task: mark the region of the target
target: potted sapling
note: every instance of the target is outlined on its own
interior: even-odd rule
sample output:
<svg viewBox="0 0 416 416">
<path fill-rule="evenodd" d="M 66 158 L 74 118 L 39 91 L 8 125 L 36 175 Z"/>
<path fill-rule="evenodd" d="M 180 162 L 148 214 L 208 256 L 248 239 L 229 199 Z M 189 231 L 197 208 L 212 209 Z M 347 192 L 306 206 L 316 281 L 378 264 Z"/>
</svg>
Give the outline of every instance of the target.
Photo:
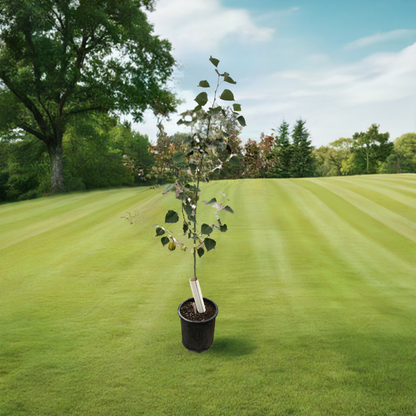
<svg viewBox="0 0 416 416">
<path fill-rule="evenodd" d="M 162 245 L 172 251 L 178 249 L 190 253 L 193 267 L 193 275 L 189 280 L 193 297 L 182 302 L 177 310 L 181 321 L 182 343 L 189 350 L 199 352 L 209 349 L 213 342 L 216 317 L 218 313 L 218 306 L 211 300 L 203 297 L 197 273 L 198 259 L 216 247 L 216 242 L 212 233 L 223 233 L 227 231 L 227 226 L 220 218 L 220 212 L 234 213 L 224 194 L 218 199 L 213 197 L 210 201 L 201 200 L 201 185 L 219 176 L 227 170 L 239 169 L 239 150 L 236 125 L 245 126 L 245 120 L 240 114 L 241 105 L 233 102 L 232 107 L 219 105 L 223 101 L 230 102 L 234 101 L 233 93 L 228 89 L 219 88 L 223 83 L 236 84 L 227 72 L 220 73 L 218 69 L 219 60 L 210 57 L 210 62 L 214 65 L 217 79 L 213 87 L 206 80 L 200 81 L 198 87 L 211 90 L 211 100 L 206 91 L 199 93 L 195 99 L 197 106 L 193 109 L 182 113 L 177 125 L 184 125 L 190 128 L 190 134 L 176 144 L 176 151 L 173 155 L 173 161 L 178 168 L 175 183 L 170 184 L 164 189 L 163 194 L 173 193 L 178 201 L 178 208 L 169 210 L 166 214 L 164 224 L 156 224 L 156 237 L 160 237 Z M 213 209 L 213 222 L 203 222 L 200 218 L 201 203 Z M 180 229 L 176 232 L 172 227 Z"/>
</svg>

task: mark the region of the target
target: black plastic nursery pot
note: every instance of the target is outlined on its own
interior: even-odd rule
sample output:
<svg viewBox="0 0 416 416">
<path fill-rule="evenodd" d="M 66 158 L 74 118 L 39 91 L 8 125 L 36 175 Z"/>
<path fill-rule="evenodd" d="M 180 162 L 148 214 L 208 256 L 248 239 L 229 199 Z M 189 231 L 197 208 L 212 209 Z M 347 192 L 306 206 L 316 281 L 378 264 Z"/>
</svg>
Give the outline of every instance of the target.
<svg viewBox="0 0 416 416">
<path fill-rule="evenodd" d="M 189 298 L 181 303 L 178 308 L 178 312 L 181 322 L 182 342 L 185 348 L 186 348 L 190 351 L 200 353 L 209 349 L 212 345 L 214 340 L 215 322 L 218 312 L 218 307 L 215 302 L 207 298 L 203 298 L 205 302 L 210 303 L 215 309 L 215 314 L 211 317 L 203 321 L 192 321 L 181 315 L 181 307 L 186 303 L 194 300 L 193 298 Z"/>
</svg>

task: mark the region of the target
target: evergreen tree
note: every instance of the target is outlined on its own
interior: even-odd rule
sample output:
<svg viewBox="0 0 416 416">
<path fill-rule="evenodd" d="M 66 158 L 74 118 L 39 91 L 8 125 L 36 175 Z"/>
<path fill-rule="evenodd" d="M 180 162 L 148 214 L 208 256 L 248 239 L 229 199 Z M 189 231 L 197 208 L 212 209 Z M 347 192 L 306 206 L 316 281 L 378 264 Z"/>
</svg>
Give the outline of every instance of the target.
<svg viewBox="0 0 416 416">
<path fill-rule="evenodd" d="M 276 162 L 274 167 L 272 171 L 273 177 L 282 178 L 287 178 L 291 177 L 291 165 L 292 161 L 293 147 L 290 141 L 289 124 L 284 120 L 279 127 L 276 134 L 275 138 L 275 142 L 274 146 L 272 150 L 272 154 Z"/>
<path fill-rule="evenodd" d="M 306 120 L 298 119 L 292 131 L 292 146 L 293 148 L 291 162 L 291 177 L 297 178 L 302 177 L 308 177 L 313 176 L 314 172 L 315 160 L 313 153 L 313 147 L 309 138 L 310 134 L 305 127 Z"/>
</svg>

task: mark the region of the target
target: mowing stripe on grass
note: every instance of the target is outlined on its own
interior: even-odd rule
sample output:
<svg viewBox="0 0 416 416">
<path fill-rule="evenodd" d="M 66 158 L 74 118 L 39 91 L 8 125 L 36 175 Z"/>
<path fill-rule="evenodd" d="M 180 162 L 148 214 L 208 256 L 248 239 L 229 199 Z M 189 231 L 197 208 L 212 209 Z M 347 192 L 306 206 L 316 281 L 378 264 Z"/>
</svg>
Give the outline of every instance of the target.
<svg viewBox="0 0 416 416">
<path fill-rule="evenodd" d="M 416 243 L 416 224 L 415 222 L 395 213 L 391 210 L 385 208 L 381 205 L 372 201 L 371 198 L 371 192 L 367 192 L 366 198 L 358 193 L 356 187 L 352 187 L 355 191 L 350 191 L 348 184 L 341 186 L 331 183 L 328 181 L 321 181 L 319 185 L 325 187 L 371 217 L 376 220 L 412 241 Z M 392 205 L 385 197 L 382 204 L 391 207 Z M 406 209 L 410 212 L 405 216 L 414 217 L 413 211 Z M 395 210 L 400 210 L 400 202 L 395 204 Z M 403 207 L 400 211 L 402 211 L 407 207 Z M 378 201 L 383 198 L 377 198 Z"/>
<path fill-rule="evenodd" d="M 59 414 L 106 415 L 189 415 L 348 415 L 416 415 L 416 278 L 416 250 L 414 226 L 404 230 L 407 223 L 414 224 L 415 175 L 385 175 L 341 178 L 215 181 L 203 186 L 203 200 L 225 193 L 236 214 L 220 213 L 229 230 L 225 233 L 213 232 L 218 247 L 199 259 L 198 275 L 204 296 L 213 299 L 219 306 L 214 345 L 206 354 L 191 354 L 181 346 L 179 320 L 176 310 L 180 302 L 191 295 L 188 280 L 192 275 L 192 256 L 179 250 L 170 253 L 155 236 L 154 223 L 162 223 L 167 210 L 179 206 L 173 195 L 161 196 L 161 191 L 144 188 L 84 192 L 0 206 L 0 398 L 0 415 L 55 415 Z M 119 218 L 127 212 L 139 212 L 140 220 L 132 226 Z M 202 222 L 215 222 L 211 207 L 202 206 Z"/>
</svg>

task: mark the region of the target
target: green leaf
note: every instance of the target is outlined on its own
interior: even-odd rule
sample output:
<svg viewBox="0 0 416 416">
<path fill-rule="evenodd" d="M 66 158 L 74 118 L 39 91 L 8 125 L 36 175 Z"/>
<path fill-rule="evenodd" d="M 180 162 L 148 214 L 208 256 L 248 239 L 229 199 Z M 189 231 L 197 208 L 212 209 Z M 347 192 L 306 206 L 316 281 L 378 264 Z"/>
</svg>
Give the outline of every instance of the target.
<svg viewBox="0 0 416 416">
<path fill-rule="evenodd" d="M 208 96 L 206 92 L 202 92 L 193 100 L 196 101 L 202 108 L 208 101 Z"/>
<path fill-rule="evenodd" d="M 184 204 L 183 206 L 184 210 L 189 218 L 190 216 L 191 218 L 193 211 L 193 210 L 191 206 L 190 205 L 186 205 Z"/>
<path fill-rule="evenodd" d="M 201 247 L 197 249 L 198 256 L 201 258 L 204 254 L 205 252 L 203 248 Z"/>
<path fill-rule="evenodd" d="M 237 120 L 241 126 L 245 127 L 246 125 L 246 124 L 245 120 L 243 116 L 239 116 L 237 119 Z"/>
<path fill-rule="evenodd" d="M 165 217 L 165 223 L 174 223 L 178 222 L 179 218 L 178 214 L 174 211 L 173 210 L 169 210 Z"/>
<path fill-rule="evenodd" d="M 202 223 L 201 229 L 201 233 L 203 234 L 210 235 L 213 231 L 213 230 L 209 225 L 204 223 L 203 225 Z"/>
<path fill-rule="evenodd" d="M 173 155 L 173 159 L 174 163 L 178 164 L 182 163 L 186 160 L 185 156 L 181 151 L 178 151 Z"/>
<path fill-rule="evenodd" d="M 183 233 L 186 234 L 186 232 L 187 232 L 189 228 L 187 224 L 185 222 L 183 225 Z"/>
<path fill-rule="evenodd" d="M 238 167 L 240 165 L 240 161 L 238 157 L 237 156 L 233 156 L 229 159 L 229 163 L 234 167 Z"/>
<path fill-rule="evenodd" d="M 229 208 L 228 204 L 224 209 L 226 211 L 231 212 L 229 213 L 234 213 L 234 212 L 230 206 Z"/>
<path fill-rule="evenodd" d="M 215 248 L 216 244 L 216 241 L 207 237 L 207 238 L 204 239 L 204 244 L 207 251 L 209 251 Z"/>
<path fill-rule="evenodd" d="M 205 203 L 205 204 L 210 205 L 217 202 L 216 198 L 212 198 L 210 201 L 206 202 Z"/>
<path fill-rule="evenodd" d="M 234 97 L 232 92 L 230 90 L 226 89 L 221 93 L 220 99 L 224 100 L 225 101 L 234 101 Z"/>
<path fill-rule="evenodd" d="M 190 191 L 195 190 L 196 188 L 196 187 L 188 183 L 187 182 L 184 186 L 184 189 Z"/>
<path fill-rule="evenodd" d="M 166 233 L 165 232 L 161 227 L 160 228 L 159 226 L 156 230 L 156 237 L 160 236 Z"/>
<path fill-rule="evenodd" d="M 218 150 L 217 153 L 218 156 L 221 161 L 221 162 L 225 162 L 229 156 L 229 154 L 227 150 L 225 149 L 223 150 Z"/>
<path fill-rule="evenodd" d="M 175 198 L 179 200 L 183 201 L 184 197 L 184 193 L 183 192 L 179 192 L 181 193 L 175 194 Z"/>
<path fill-rule="evenodd" d="M 184 120 L 180 119 L 177 123 L 177 125 L 181 125 L 184 124 Z"/>
<path fill-rule="evenodd" d="M 193 136 L 188 136 L 188 137 L 184 139 L 183 144 L 184 145 L 191 143 L 193 140 Z"/>
<path fill-rule="evenodd" d="M 241 105 L 236 103 L 234 103 L 233 106 L 234 111 L 241 111 Z"/>
<path fill-rule="evenodd" d="M 162 237 L 161 240 L 163 246 L 164 246 L 170 242 L 168 241 L 170 241 L 168 237 Z"/>
<path fill-rule="evenodd" d="M 196 164 L 191 164 L 193 163 L 189 164 L 189 167 L 192 173 L 195 173 L 197 166 Z"/>
<path fill-rule="evenodd" d="M 189 238 L 193 239 L 195 242 L 198 241 L 199 241 L 199 243 L 201 242 L 199 238 L 199 235 L 195 233 L 190 233 L 190 234 Z"/>
<path fill-rule="evenodd" d="M 200 189 L 195 186 L 191 185 L 188 185 L 186 189 L 187 189 L 191 191 L 201 192 Z"/>
<path fill-rule="evenodd" d="M 222 225 L 219 227 L 221 232 L 226 232 L 228 229 L 226 224 L 225 224 L 223 225 Z"/>
<path fill-rule="evenodd" d="M 221 106 L 218 106 L 214 108 L 213 107 L 209 108 L 207 112 L 209 113 L 207 114 L 214 115 L 218 115 L 222 108 Z"/>
<path fill-rule="evenodd" d="M 163 195 L 168 193 L 172 191 L 175 191 L 176 188 L 174 184 L 171 184 L 167 185 L 162 194 L 163 194 Z"/>
<path fill-rule="evenodd" d="M 224 81 L 231 84 L 236 84 L 236 82 L 230 77 L 228 73 L 224 73 Z"/>
<path fill-rule="evenodd" d="M 217 67 L 220 61 L 218 59 L 214 58 L 211 55 L 209 59 L 214 66 Z"/>
<path fill-rule="evenodd" d="M 209 81 L 203 80 L 199 83 L 198 87 L 207 88 L 211 87 L 209 86 L 211 85 L 207 82 Z"/>
</svg>

